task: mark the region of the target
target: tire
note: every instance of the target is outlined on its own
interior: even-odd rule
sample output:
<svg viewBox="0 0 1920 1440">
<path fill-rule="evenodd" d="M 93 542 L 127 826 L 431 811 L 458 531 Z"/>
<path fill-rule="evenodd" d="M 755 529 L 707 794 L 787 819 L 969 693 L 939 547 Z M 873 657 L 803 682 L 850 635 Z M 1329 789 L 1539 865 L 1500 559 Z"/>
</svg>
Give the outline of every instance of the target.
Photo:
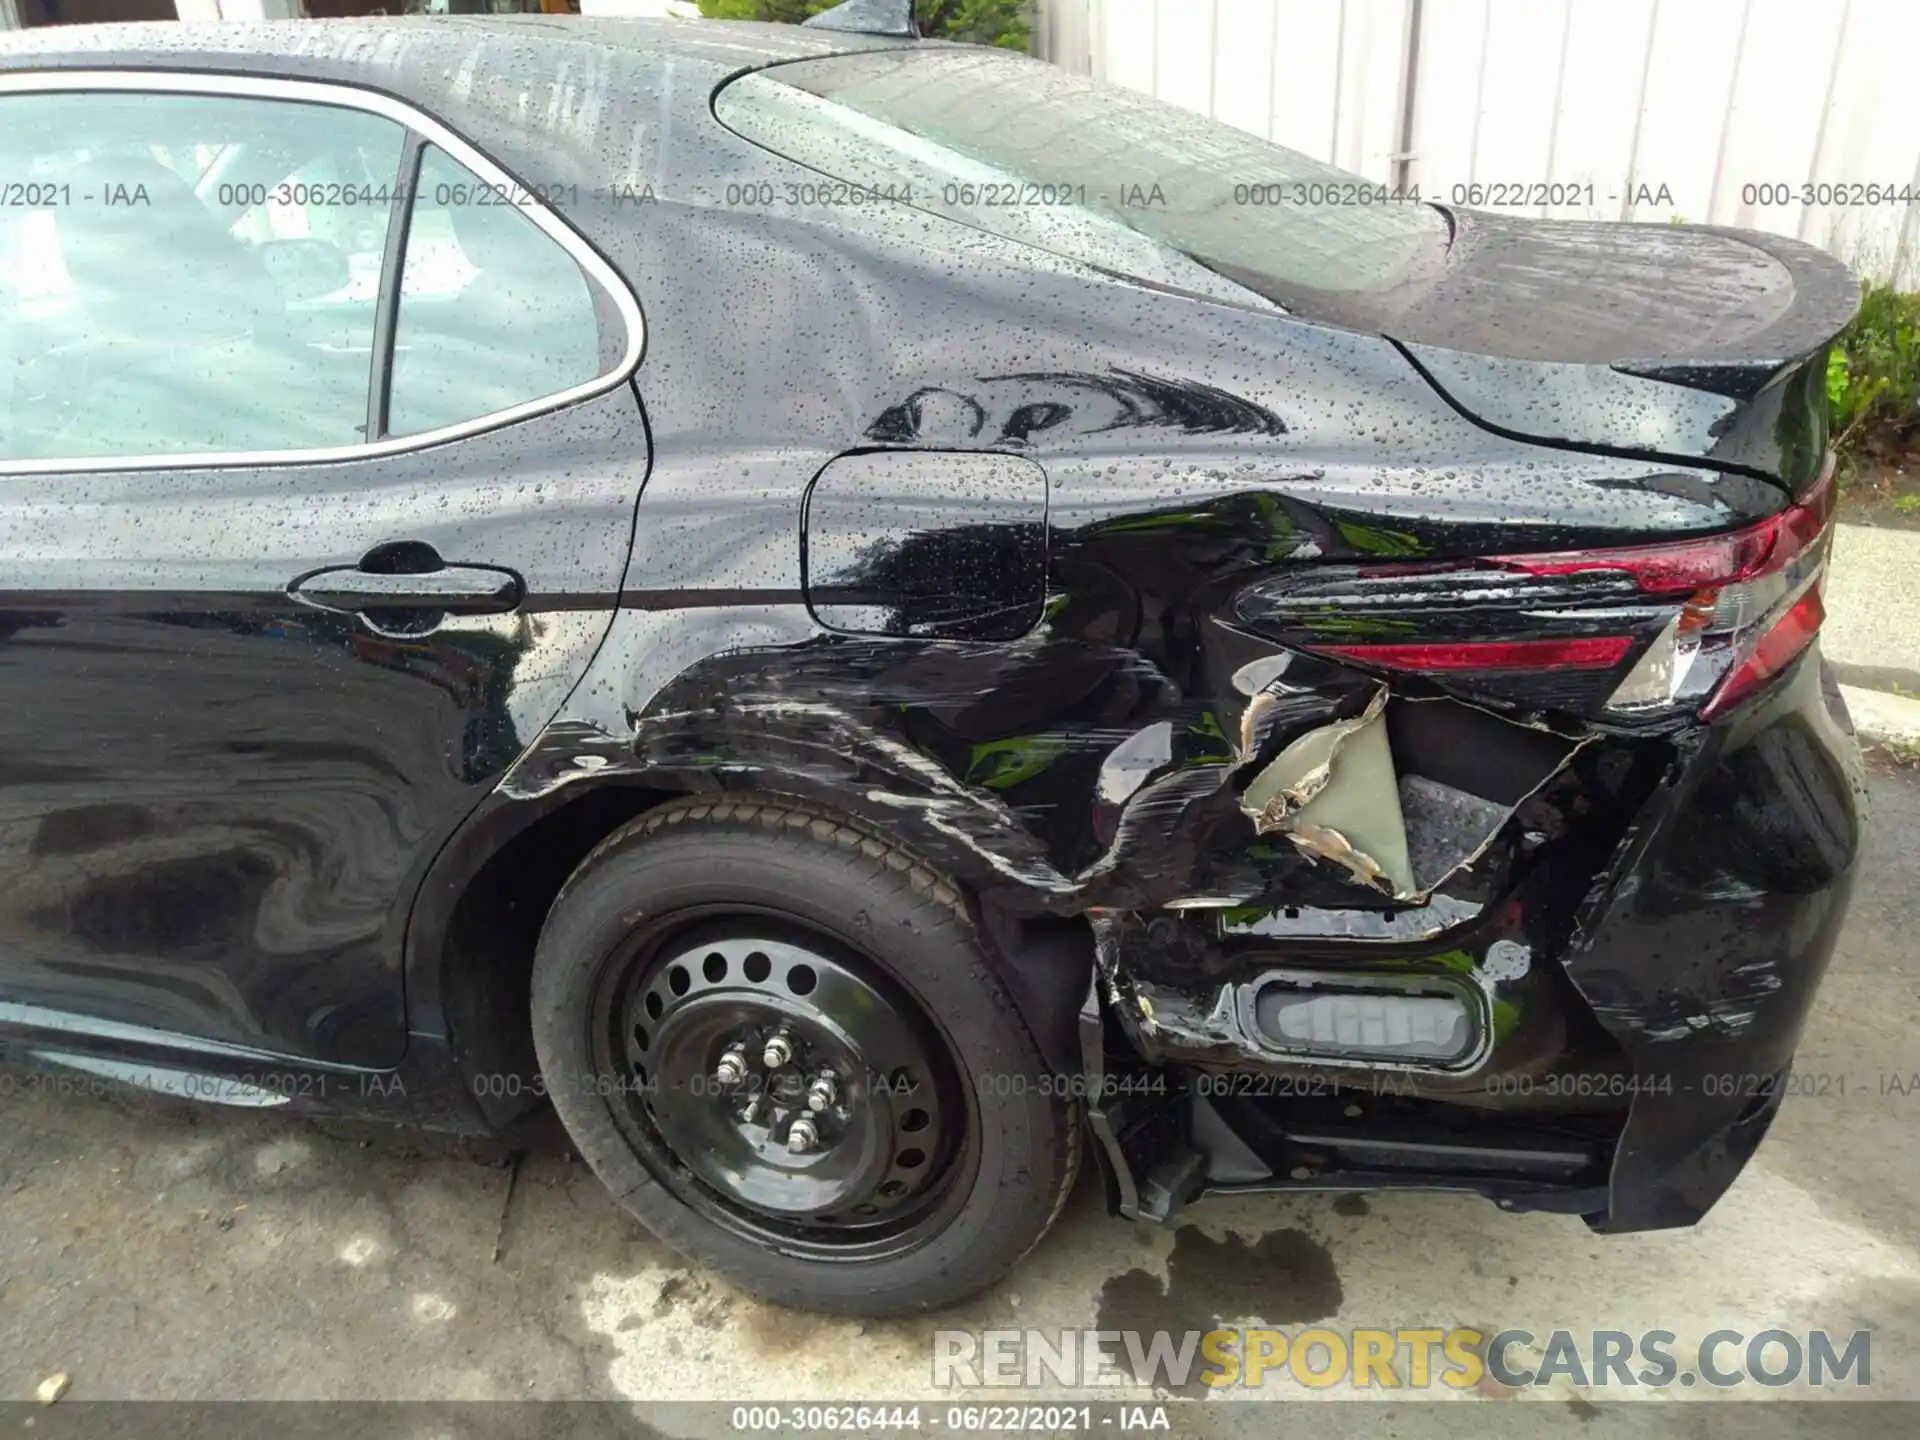
<svg viewBox="0 0 1920 1440">
<path fill-rule="evenodd" d="M 959 891 L 906 849 L 865 826 L 785 798 L 740 796 L 683 800 L 642 816 L 608 838 L 582 863 L 555 901 L 540 936 L 532 976 L 532 1032 L 546 1090 L 576 1146 L 618 1200 L 664 1243 L 767 1299 L 808 1309 L 872 1317 L 928 1310 L 972 1295 L 1005 1275 L 1056 1220 L 1079 1169 L 1081 1108 L 1050 1080 L 1031 1032 L 989 964 Z M 840 1107 L 803 1115 L 841 1133 L 815 1164 L 836 1213 L 798 1216 L 761 1209 L 759 1195 L 789 1204 L 795 1177 L 783 1173 L 799 1106 L 780 1107 L 805 1065 L 765 1068 L 751 1092 L 767 1091 L 767 1114 L 786 1116 L 788 1143 L 744 1123 L 753 1110 L 707 1078 L 717 1044 L 753 1063 L 767 1026 L 710 1033 L 736 1015 L 772 1016 L 812 1057 L 842 1057 Z M 844 1041 L 843 1016 L 856 1016 L 866 1040 Z M 912 1147 L 914 1128 L 939 1140 L 929 1156 Z M 824 1008 L 856 986 L 864 1003 Z M 863 1190 L 836 1171 L 866 1166 Z M 773 1011 L 764 1007 L 799 1007 L 791 1024 Z M 909 1189 L 905 1199 L 884 1199 L 890 1185 Z M 758 960 L 762 991 L 746 989 Z M 713 1143 L 684 1142 L 690 1129 Z"/>
</svg>

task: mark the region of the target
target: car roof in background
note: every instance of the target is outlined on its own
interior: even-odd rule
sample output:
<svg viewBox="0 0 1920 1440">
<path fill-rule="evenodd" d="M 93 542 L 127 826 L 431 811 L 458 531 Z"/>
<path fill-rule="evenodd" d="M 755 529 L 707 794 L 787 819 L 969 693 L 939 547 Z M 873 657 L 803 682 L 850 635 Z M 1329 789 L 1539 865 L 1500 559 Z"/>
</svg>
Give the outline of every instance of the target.
<svg viewBox="0 0 1920 1440">
<path fill-rule="evenodd" d="M 356 87 L 389 95 L 452 128 L 549 200 L 616 260 L 624 263 L 635 210 L 610 211 L 620 197 L 655 192 L 705 205 L 715 176 L 751 178 L 786 162 L 712 121 L 709 97 L 727 78 L 779 62 L 927 42 L 773 24 L 669 19 L 520 15 L 512 16 L 421 16 L 203 24 L 170 22 L 60 26 L 0 33 L 0 77 L 9 87 L 32 88 L 22 73 L 155 70 Z"/>
<path fill-rule="evenodd" d="M 301 78 L 346 79 L 335 67 L 358 64 L 361 82 L 408 93 L 393 77 L 400 58 L 460 60 L 484 46 L 510 67 L 518 55 L 531 68 L 561 60 L 588 61 L 595 55 L 627 65 L 672 59 L 710 66 L 715 84 L 729 74 L 783 61 L 912 43 L 894 38 L 776 24 L 685 19 L 596 17 L 522 14 L 491 16 L 404 16 L 219 23 L 147 22 L 60 26 L 0 32 L 0 71 L 80 67 L 213 69 L 225 72 Z"/>
</svg>

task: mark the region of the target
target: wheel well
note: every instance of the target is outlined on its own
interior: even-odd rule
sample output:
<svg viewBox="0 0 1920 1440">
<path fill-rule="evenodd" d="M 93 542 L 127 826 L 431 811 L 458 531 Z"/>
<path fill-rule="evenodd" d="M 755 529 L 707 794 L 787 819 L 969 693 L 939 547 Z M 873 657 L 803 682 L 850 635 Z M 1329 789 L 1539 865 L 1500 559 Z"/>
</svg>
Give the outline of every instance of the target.
<svg viewBox="0 0 1920 1440">
<path fill-rule="evenodd" d="M 468 1088 L 488 1125 L 499 1129 L 535 1107 L 538 1071 L 529 1028 L 531 969 L 539 934 L 550 908 L 569 876 L 601 840 L 640 814 L 681 797 L 684 792 L 612 783 L 591 788 L 527 827 L 501 847 L 470 880 L 450 916 L 441 967 L 442 1001 L 453 1054 Z M 500 1076 L 504 1084 L 479 1083 Z"/>
<path fill-rule="evenodd" d="M 539 1069 L 531 1038 L 530 986 L 533 957 L 546 915 L 571 874 L 601 841 L 643 813 L 687 796 L 689 792 L 610 782 L 593 787 L 525 828 L 493 854 L 467 884 L 449 919 L 441 964 L 441 997 L 452 1052 L 469 1092 L 489 1127 L 502 1129 L 537 1106 Z M 992 960 L 1050 1064 L 1063 1074 L 1079 1070 L 1077 1017 L 1092 969 L 1093 935 L 1085 916 L 1017 918 L 980 903 L 962 878 L 948 875 L 967 894 Z"/>
</svg>

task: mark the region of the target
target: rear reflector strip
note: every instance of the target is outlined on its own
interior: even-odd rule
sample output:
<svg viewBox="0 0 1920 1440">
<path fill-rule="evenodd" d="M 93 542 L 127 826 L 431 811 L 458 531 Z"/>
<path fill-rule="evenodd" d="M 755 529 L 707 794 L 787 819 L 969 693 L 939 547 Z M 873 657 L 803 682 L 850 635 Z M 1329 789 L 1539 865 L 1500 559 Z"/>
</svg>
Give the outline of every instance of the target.
<svg viewBox="0 0 1920 1440">
<path fill-rule="evenodd" d="M 1320 653 L 1384 668 L 1430 672 L 1495 671 L 1523 671 L 1557 669 L 1611 669 L 1622 661 L 1634 642 L 1630 636 L 1592 636 L 1555 639 L 1417 644 L 1368 644 L 1313 647 Z"/>
</svg>

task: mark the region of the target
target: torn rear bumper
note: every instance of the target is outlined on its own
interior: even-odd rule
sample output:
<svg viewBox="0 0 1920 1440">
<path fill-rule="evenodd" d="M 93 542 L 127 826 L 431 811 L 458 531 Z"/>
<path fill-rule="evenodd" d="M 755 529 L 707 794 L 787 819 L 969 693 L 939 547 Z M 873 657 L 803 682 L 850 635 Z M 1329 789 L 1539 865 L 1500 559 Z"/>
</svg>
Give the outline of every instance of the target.
<svg viewBox="0 0 1920 1440">
<path fill-rule="evenodd" d="M 1589 1218 L 1598 1230 L 1626 1232 L 1695 1223 L 1726 1190 L 1759 1143 L 1782 1098 L 1794 1050 L 1844 919 L 1865 820 L 1864 773 L 1844 704 L 1814 650 L 1766 695 L 1700 736 L 1699 745 L 1646 807 L 1581 920 L 1564 962 L 1566 972 L 1643 1081 L 1616 1146 L 1606 1211 Z"/>
<path fill-rule="evenodd" d="M 1794 1048 L 1844 915 L 1863 824 L 1862 768 L 1844 711 L 1811 654 L 1764 695 L 1721 723 L 1640 750 L 1638 777 L 1619 779 L 1620 812 L 1581 855 L 1575 834 L 1470 901 L 1458 885 L 1401 911 L 1192 907 L 1094 913 L 1101 1004 L 1082 1014 L 1086 1065 L 1099 1084 L 1093 1116 L 1117 1209 L 1159 1219 L 1199 1193 L 1396 1187 L 1470 1189 L 1508 1206 L 1582 1213 L 1597 1230 L 1624 1231 L 1693 1224 L 1720 1197 L 1758 1145 L 1782 1098 Z M 1555 793 L 1565 811 L 1601 807 L 1608 746 L 1598 744 Z M 1165 1091 L 1123 1073 L 1133 1062 L 1175 1080 Z M 1537 805 L 1514 822 L 1522 828 L 1551 819 Z"/>
</svg>

